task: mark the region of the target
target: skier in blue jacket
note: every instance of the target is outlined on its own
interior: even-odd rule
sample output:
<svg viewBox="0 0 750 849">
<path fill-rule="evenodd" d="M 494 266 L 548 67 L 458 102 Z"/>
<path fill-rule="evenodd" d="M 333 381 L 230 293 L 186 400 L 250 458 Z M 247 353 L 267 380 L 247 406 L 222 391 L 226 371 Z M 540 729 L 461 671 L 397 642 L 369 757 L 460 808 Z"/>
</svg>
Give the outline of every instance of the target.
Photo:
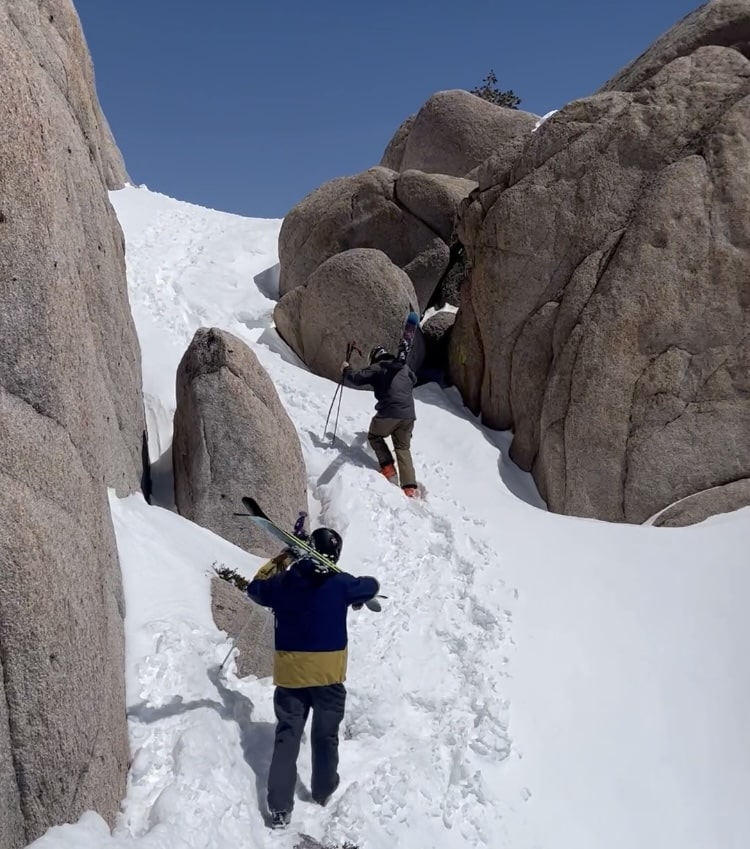
<svg viewBox="0 0 750 849">
<path fill-rule="evenodd" d="M 268 802 L 272 828 L 283 828 L 290 823 L 297 775 L 296 765 L 302 735 L 308 716 L 312 710 L 312 772 L 311 789 L 313 800 L 324 806 L 339 784 L 338 765 L 338 733 L 345 709 L 346 690 L 344 686 L 347 662 L 347 613 L 350 606 L 358 608 L 378 594 L 380 585 L 374 577 L 356 577 L 348 573 L 325 570 L 311 557 L 295 561 L 290 551 L 286 549 L 262 567 L 247 587 L 248 596 L 257 603 L 272 609 L 275 615 L 274 706 L 277 722 L 274 749 L 268 780 Z M 309 544 L 334 563 L 338 561 L 342 546 L 341 536 L 330 528 L 318 528 L 309 536 Z"/>
</svg>

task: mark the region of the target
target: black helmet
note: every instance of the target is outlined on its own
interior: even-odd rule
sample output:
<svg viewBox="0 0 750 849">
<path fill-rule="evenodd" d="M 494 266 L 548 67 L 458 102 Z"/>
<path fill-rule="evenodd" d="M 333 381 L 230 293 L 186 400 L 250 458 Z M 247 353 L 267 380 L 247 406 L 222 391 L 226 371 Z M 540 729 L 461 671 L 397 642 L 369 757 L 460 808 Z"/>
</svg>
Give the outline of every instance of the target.
<svg viewBox="0 0 750 849">
<path fill-rule="evenodd" d="M 372 348 L 369 353 L 369 363 L 372 364 L 376 363 L 390 356 L 387 350 L 381 346 L 377 345 Z"/>
<path fill-rule="evenodd" d="M 335 563 L 338 561 L 342 547 L 342 538 L 336 531 L 329 528 L 322 527 L 317 529 L 312 533 L 310 541 L 313 548 Z"/>
</svg>

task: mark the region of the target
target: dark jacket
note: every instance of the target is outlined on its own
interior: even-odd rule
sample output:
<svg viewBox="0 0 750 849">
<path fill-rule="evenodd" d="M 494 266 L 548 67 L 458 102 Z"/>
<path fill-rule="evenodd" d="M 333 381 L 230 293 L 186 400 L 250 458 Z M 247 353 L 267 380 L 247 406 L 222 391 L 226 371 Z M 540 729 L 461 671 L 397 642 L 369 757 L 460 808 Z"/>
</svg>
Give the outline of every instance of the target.
<svg viewBox="0 0 750 849">
<path fill-rule="evenodd" d="M 413 396 L 413 390 L 418 379 L 410 367 L 394 358 L 390 358 L 360 370 L 346 369 L 344 373 L 345 381 L 354 386 L 371 385 L 377 400 L 376 407 L 376 417 L 403 420 L 416 420 Z"/>
<path fill-rule="evenodd" d="M 305 558 L 284 571 L 286 564 L 277 557 L 262 566 L 247 588 L 248 595 L 257 603 L 272 609 L 275 615 L 274 685 L 290 688 L 312 687 L 344 682 L 346 674 L 347 654 L 347 614 L 349 605 L 365 603 L 379 592 L 379 582 L 373 577 L 357 577 L 345 572 L 318 573 L 315 561 Z"/>
</svg>

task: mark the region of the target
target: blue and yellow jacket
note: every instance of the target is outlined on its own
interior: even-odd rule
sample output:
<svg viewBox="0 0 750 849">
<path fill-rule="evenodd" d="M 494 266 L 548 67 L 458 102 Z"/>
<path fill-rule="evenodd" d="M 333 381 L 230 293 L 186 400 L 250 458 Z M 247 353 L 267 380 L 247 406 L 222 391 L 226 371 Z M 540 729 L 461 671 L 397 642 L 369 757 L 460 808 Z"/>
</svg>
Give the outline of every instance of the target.
<svg viewBox="0 0 750 849">
<path fill-rule="evenodd" d="M 284 552 L 263 565 L 246 589 L 252 601 L 274 610 L 275 618 L 274 684 L 281 687 L 299 688 L 339 683 L 345 681 L 347 660 L 347 615 L 349 605 L 365 603 L 379 592 L 379 582 L 373 577 L 357 577 L 345 572 L 319 573 L 312 558 L 300 560 L 287 569 L 293 558 L 288 553 Z"/>
</svg>

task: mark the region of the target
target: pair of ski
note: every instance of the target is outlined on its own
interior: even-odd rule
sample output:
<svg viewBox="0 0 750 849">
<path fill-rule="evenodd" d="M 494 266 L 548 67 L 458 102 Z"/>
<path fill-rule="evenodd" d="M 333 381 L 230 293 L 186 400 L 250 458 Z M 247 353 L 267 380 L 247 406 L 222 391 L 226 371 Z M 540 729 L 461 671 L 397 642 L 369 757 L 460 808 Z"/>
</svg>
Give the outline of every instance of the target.
<svg viewBox="0 0 750 849">
<path fill-rule="evenodd" d="M 418 313 L 412 311 L 408 314 L 399 344 L 396 359 L 401 362 L 406 362 L 413 343 L 414 338 L 420 321 Z"/>
<path fill-rule="evenodd" d="M 300 559 L 310 557 L 325 571 L 343 572 L 338 566 L 311 546 L 291 533 L 276 525 L 264 512 L 255 499 L 246 496 L 241 499 L 243 505 L 248 513 L 235 513 L 235 515 L 248 518 L 257 526 L 263 529 L 270 535 L 283 542 L 296 558 Z M 373 612 L 380 612 L 382 608 L 378 600 L 374 598 L 364 603 Z"/>
</svg>

